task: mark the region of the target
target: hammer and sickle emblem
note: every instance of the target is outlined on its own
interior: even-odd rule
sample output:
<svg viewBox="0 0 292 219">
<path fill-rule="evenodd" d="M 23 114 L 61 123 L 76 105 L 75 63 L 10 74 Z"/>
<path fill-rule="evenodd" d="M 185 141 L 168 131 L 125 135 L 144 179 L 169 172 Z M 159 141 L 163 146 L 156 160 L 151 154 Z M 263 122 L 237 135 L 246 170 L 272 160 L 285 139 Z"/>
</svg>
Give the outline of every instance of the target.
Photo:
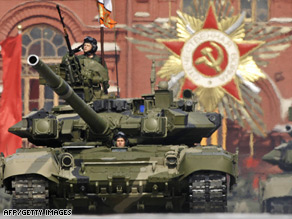
<svg viewBox="0 0 292 219">
<path fill-rule="evenodd" d="M 212 48 L 208 47 L 205 48 L 201 50 L 201 54 L 205 55 L 201 57 L 200 56 L 197 60 L 196 58 L 195 64 L 199 64 L 203 63 L 210 67 L 215 69 L 217 73 L 221 72 L 221 68 L 220 66 L 222 62 L 224 57 L 222 48 L 217 44 L 214 42 L 209 43 L 217 50 L 218 54 L 218 55 L 217 59 L 215 59 L 212 53 Z"/>
</svg>

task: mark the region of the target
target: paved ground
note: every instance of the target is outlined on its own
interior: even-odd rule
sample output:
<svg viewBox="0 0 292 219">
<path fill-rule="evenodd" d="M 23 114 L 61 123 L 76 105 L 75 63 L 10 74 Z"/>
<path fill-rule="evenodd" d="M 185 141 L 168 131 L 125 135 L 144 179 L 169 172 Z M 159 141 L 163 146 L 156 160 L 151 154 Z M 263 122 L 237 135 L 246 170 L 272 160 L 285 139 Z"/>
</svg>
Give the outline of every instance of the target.
<svg viewBox="0 0 292 219">
<path fill-rule="evenodd" d="M 76 215 L 70 216 L 70 219 L 91 219 L 95 218 L 102 219 L 163 219 L 175 219 L 179 218 L 184 219 L 235 219 L 291 219 L 292 217 L 291 215 L 282 215 L 260 214 L 243 214 L 227 213 L 225 214 L 171 214 L 128 214 L 106 215 L 101 216 L 93 215 L 95 216 L 81 215 Z M 65 216 L 59 217 L 28 217 L 33 219 L 42 218 L 40 219 L 49 218 L 60 219 L 69 218 Z M 14 217 L 0 216 L 1 219 L 14 218 L 20 218 L 18 217 Z"/>
<path fill-rule="evenodd" d="M 93 218 L 104 219 L 175 219 L 179 218 L 184 219 L 249 219 L 292 219 L 292 214 L 288 215 L 277 215 L 260 213 L 260 206 L 256 196 L 258 196 L 247 182 L 251 182 L 251 180 L 242 181 L 242 179 L 238 184 L 238 185 L 229 196 L 228 201 L 228 213 L 212 214 L 171 214 L 173 213 L 165 214 L 124 214 L 102 215 L 76 215 L 70 216 L 70 219 L 89 219 Z M 3 216 L 1 213 L 3 209 L 9 209 L 11 201 L 11 196 L 5 193 L 0 188 L 0 219 L 15 218 L 21 218 L 19 217 L 7 216 Z M 40 216 L 42 217 L 25 217 L 28 218 L 35 218 L 33 219 L 42 218 L 54 218 L 61 219 L 68 218 L 68 216 L 50 217 Z"/>
</svg>

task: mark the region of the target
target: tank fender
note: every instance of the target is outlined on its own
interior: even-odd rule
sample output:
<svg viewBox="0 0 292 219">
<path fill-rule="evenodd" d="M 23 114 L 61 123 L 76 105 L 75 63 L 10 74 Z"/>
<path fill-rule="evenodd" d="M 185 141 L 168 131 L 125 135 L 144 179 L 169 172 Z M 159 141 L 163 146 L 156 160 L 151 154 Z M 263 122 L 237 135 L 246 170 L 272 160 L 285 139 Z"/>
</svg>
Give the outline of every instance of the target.
<svg viewBox="0 0 292 219">
<path fill-rule="evenodd" d="M 235 184 L 237 180 L 238 174 L 238 170 L 237 165 L 238 161 L 238 157 L 237 153 L 233 154 L 226 151 L 221 148 L 215 146 L 207 148 L 207 146 L 203 147 L 189 148 L 181 152 L 180 160 L 178 168 L 178 171 L 184 175 L 180 178 L 182 180 L 187 177 L 193 173 L 199 171 L 217 171 L 221 172 L 226 173 L 231 176 L 231 185 Z"/>
<path fill-rule="evenodd" d="M 3 187 L 3 177 L 4 173 L 3 175 L 4 169 L 4 155 L 1 151 L 0 158 L 0 187 Z"/>
<path fill-rule="evenodd" d="M 259 195 L 260 196 L 260 200 L 264 201 L 270 198 L 273 198 L 278 197 L 276 198 L 285 197 L 292 197 L 292 175 L 290 174 L 277 174 L 279 175 L 274 175 L 268 178 L 267 179 L 267 180 L 263 182 L 262 181 L 260 186 L 261 190 L 261 191 Z"/>
<path fill-rule="evenodd" d="M 5 165 L 3 179 L 4 181 L 9 178 L 17 175 L 32 174 L 36 174 L 41 175 L 51 181 L 58 183 L 60 181 L 55 177 L 59 172 L 59 167 L 54 155 L 51 151 L 43 150 L 39 150 L 31 151 L 28 149 L 26 149 L 26 152 L 17 152 L 5 158 L 4 165 Z"/>
</svg>

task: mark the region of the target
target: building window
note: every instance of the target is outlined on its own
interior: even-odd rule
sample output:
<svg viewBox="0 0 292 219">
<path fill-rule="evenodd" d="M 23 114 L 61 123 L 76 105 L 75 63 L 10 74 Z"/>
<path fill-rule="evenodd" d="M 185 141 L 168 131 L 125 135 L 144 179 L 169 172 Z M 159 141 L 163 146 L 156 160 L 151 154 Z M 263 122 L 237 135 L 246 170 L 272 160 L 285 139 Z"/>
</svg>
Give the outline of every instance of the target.
<svg viewBox="0 0 292 219">
<path fill-rule="evenodd" d="M 39 85 L 39 74 L 26 63 L 26 60 L 29 55 L 32 54 L 38 55 L 45 63 L 51 64 L 55 64 L 60 63 L 62 56 L 66 54 L 67 49 L 65 41 L 63 37 L 62 33 L 52 27 L 48 26 L 35 26 L 26 30 L 22 34 L 22 82 L 23 104 L 23 114 L 26 115 L 31 111 L 37 109 L 43 108 L 46 110 L 50 110 L 52 106 L 58 104 L 58 98 L 49 87 L 43 85 Z"/>
<path fill-rule="evenodd" d="M 39 82 L 39 74 L 32 68 L 27 64 L 27 57 L 32 54 L 39 56 L 42 61 L 48 64 L 60 64 L 62 56 L 66 54 L 67 50 L 66 44 L 64 39 L 63 34 L 56 29 L 50 26 L 43 26 L 35 26 L 25 30 L 22 34 L 22 89 L 23 111 L 23 115 L 27 115 L 30 111 L 39 109 L 44 108 L 45 110 L 49 110 L 55 105 L 59 105 L 59 99 L 57 95 L 48 86 L 40 85 Z M 26 140 L 23 140 L 23 147 L 32 147 L 33 145 Z"/>
<path fill-rule="evenodd" d="M 269 18 L 269 0 L 240 0 L 240 8 L 241 12 L 245 11 L 246 13 L 246 17 L 247 21 L 252 22 L 267 22 Z"/>
<path fill-rule="evenodd" d="M 198 19 L 199 19 L 203 20 L 207 11 L 209 5 L 209 1 L 201 0 L 183 0 L 182 3 L 182 10 L 183 12 L 188 14 Z M 215 0 L 218 2 L 221 0 Z"/>
<path fill-rule="evenodd" d="M 246 21 L 249 22 L 267 22 L 269 18 L 269 1 L 271 0 L 239 0 L 240 6 L 240 10 L 241 12 L 245 11 L 246 13 Z M 197 18 L 203 19 L 208 8 L 208 6 L 210 1 L 202 0 L 183 0 L 182 3 L 182 7 L 184 12 L 196 17 Z M 228 1 L 233 2 L 230 0 L 213 0 L 216 9 L 220 4 L 224 9 L 224 5 L 228 5 L 227 4 Z"/>
<path fill-rule="evenodd" d="M 35 54 L 41 57 L 42 58 L 53 57 L 53 58 L 62 56 L 66 53 L 67 49 L 62 33 L 48 26 L 36 26 L 27 30 L 23 33 L 22 40 L 23 47 L 22 52 L 22 57 L 26 57 L 31 54 Z"/>
</svg>

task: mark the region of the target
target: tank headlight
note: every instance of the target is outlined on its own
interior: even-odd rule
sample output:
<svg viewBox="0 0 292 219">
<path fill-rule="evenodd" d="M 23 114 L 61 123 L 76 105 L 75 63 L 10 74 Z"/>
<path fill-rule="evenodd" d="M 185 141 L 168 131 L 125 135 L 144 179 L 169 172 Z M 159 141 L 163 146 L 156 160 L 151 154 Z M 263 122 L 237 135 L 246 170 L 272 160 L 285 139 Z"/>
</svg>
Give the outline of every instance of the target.
<svg viewBox="0 0 292 219">
<path fill-rule="evenodd" d="M 73 156 L 69 153 L 65 153 L 61 155 L 61 166 L 63 169 L 67 169 L 73 166 L 74 161 Z"/>
<path fill-rule="evenodd" d="M 166 165 L 170 168 L 175 168 L 177 165 L 177 155 L 173 152 L 169 153 L 166 153 L 165 160 L 166 158 Z"/>
</svg>

